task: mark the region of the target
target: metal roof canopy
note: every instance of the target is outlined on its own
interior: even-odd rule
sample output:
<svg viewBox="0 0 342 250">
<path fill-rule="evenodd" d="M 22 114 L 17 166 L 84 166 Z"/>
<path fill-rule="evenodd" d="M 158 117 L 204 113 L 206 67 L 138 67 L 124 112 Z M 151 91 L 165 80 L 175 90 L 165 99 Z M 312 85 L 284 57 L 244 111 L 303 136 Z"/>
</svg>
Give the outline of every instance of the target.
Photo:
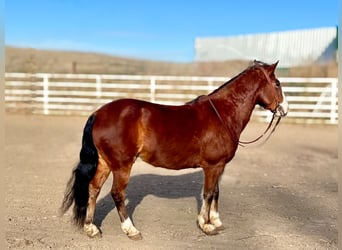
<svg viewBox="0 0 342 250">
<path fill-rule="evenodd" d="M 325 63 L 331 61 L 336 61 L 337 41 L 337 27 L 322 28 L 268 33 L 243 35 L 228 37 L 217 37 L 195 38 L 195 61 L 217 61 L 240 60 L 252 60 L 256 59 L 265 62 L 272 63 L 279 60 L 279 66 L 285 68 L 313 63 Z"/>
</svg>

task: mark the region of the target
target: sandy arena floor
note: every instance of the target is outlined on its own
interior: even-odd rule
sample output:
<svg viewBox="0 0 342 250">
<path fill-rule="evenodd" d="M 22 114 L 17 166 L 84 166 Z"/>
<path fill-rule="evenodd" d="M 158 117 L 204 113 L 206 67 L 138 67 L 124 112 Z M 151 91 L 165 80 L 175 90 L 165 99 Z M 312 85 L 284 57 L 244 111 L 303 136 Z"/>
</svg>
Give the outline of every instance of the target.
<svg viewBox="0 0 342 250">
<path fill-rule="evenodd" d="M 66 183 L 78 158 L 83 127 L 87 117 L 57 117 L 14 115 L 6 115 L 6 151 L 7 162 L 5 175 L 6 195 L 5 199 L 6 217 L 5 227 L 7 247 L 13 249 L 206 249 L 337 249 L 337 126 L 281 124 L 271 139 L 262 147 L 239 148 L 233 161 L 228 164 L 220 183 L 220 215 L 226 229 L 216 236 L 206 236 L 197 227 L 196 220 L 200 202 L 202 183 L 202 172 L 198 170 L 173 171 L 155 168 L 138 160 L 134 167 L 128 190 L 127 204 L 136 226 L 143 234 L 143 241 L 130 241 L 121 230 L 118 216 L 113 202 L 108 193 L 111 186 L 111 178 L 106 182 L 97 205 L 96 224 L 101 226 L 103 233 L 101 238 L 91 239 L 70 223 L 70 210 L 66 215 L 59 217 L 58 209 L 61 203 Z M 254 123 L 247 127 L 242 139 L 252 139 L 258 136 L 267 125 Z"/>
</svg>

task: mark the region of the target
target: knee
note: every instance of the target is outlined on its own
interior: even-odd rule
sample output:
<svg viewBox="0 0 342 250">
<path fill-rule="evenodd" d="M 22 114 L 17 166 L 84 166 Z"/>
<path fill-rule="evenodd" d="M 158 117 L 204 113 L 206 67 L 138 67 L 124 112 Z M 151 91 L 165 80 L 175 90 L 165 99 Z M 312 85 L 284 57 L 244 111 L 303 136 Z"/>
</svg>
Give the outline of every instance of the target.
<svg viewBox="0 0 342 250">
<path fill-rule="evenodd" d="M 116 191 L 112 191 L 111 194 L 112 197 L 115 203 L 120 203 L 124 202 L 124 195 L 121 193 Z"/>
</svg>

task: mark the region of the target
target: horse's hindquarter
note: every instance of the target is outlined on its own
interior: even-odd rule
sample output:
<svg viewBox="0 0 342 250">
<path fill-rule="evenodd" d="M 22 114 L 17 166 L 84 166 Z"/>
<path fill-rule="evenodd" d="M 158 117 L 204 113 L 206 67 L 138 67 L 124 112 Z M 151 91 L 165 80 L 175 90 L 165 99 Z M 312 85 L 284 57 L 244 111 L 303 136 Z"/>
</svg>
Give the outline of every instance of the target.
<svg viewBox="0 0 342 250">
<path fill-rule="evenodd" d="M 96 117 L 93 129 L 93 137 L 95 145 L 100 155 L 111 165 L 123 165 L 130 164 L 136 157 L 139 150 L 139 131 L 138 124 L 139 126 L 140 113 L 142 102 L 130 99 L 123 99 L 114 101 L 103 106 L 95 112 Z"/>
</svg>

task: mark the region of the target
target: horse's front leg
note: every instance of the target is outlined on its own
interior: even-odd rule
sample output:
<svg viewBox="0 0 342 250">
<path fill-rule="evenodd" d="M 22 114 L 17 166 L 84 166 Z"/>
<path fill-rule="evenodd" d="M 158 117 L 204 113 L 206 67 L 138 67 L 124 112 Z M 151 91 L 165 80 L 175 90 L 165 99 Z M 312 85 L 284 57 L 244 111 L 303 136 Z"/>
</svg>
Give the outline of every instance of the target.
<svg viewBox="0 0 342 250">
<path fill-rule="evenodd" d="M 224 230 L 224 227 L 222 222 L 220 219 L 218 209 L 219 190 L 219 183 L 217 182 L 214 193 L 213 198 L 210 209 L 210 223 L 214 225 L 216 228 L 216 230 Z"/>
<path fill-rule="evenodd" d="M 203 196 L 203 200 L 202 207 L 200 213 L 198 217 L 198 222 L 199 226 L 202 230 L 202 231 L 208 235 L 213 235 L 218 233 L 218 229 L 222 227 L 222 224 L 218 216 L 217 206 L 218 194 L 219 196 L 218 189 L 218 182 L 219 178 L 223 172 L 224 166 L 219 167 L 204 168 L 204 179 Z M 213 206 L 213 212 L 210 211 Z"/>
</svg>

